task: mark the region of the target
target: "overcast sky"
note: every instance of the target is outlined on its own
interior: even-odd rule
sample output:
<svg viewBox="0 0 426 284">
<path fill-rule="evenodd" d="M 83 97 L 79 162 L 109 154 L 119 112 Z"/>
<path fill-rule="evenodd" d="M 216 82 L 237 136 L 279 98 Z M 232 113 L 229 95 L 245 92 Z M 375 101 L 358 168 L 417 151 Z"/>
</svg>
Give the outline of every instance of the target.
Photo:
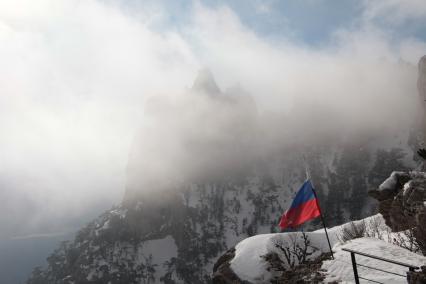
<svg viewBox="0 0 426 284">
<path fill-rule="evenodd" d="M 386 98 L 389 108 L 398 107 L 400 94 L 415 95 L 416 65 L 419 58 L 426 53 L 426 0 L 318 1 L 224 1 L 52 0 L 0 0 L 0 201 L 0 238 L 27 237 L 42 234 L 58 234 L 75 230 L 105 209 L 120 203 L 125 189 L 125 170 L 131 142 L 143 118 L 143 106 L 147 97 L 164 94 L 180 94 L 191 85 L 199 69 L 207 66 L 215 76 L 220 87 L 224 89 L 238 83 L 251 92 L 261 110 L 289 110 L 297 99 L 312 99 L 328 103 L 349 117 L 365 111 L 365 101 L 370 102 L 372 111 Z M 394 119 L 404 119 L 404 113 L 396 112 Z"/>
</svg>

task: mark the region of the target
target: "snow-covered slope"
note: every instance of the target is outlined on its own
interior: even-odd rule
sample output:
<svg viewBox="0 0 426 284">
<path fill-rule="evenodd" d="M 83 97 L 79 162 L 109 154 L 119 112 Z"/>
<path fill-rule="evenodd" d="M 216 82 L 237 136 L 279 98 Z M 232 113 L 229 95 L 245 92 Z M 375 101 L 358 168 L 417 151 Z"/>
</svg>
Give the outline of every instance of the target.
<svg viewBox="0 0 426 284">
<path fill-rule="evenodd" d="M 426 264 L 426 257 L 409 251 L 385 240 L 392 240 L 394 236 L 385 225 L 380 214 L 354 223 L 355 227 L 364 224 L 372 236 L 379 231 L 383 240 L 371 237 L 358 238 L 341 243 L 342 229 L 353 224 L 346 224 L 334 227 L 328 230 L 334 254 L 334 259 L 324 261 L 321 268 L 324 282 L 340 281 L 344 283 L 354 283 L 350 254 L 341 248 L 347 248 L 389 259 L 395 260 L 420 267 Z M 234 257 L 230 262 L 230 266 L 233 271 L 240 279 L 254 283 L 267 283 L 279 275 L 265 256 L 273 254 L 278 255 L 284 267 L 289 269 L 289 262 L 281 249 L 277 245 L 281 244 L 290 248 L 296 245 L 304 248 L 304 240 L 301 232 L 292 232 L 288 233 L 264 234 L 248 238 L 237 244 Z M 313 260 L 329 250 L 324 230 L 319 230 L 305 233 L 310 242 L 308 246 L 309 259 Z M 406 283 L 406 279 L 403 277 L 364 267 L 359 267 L 359 276 L 384 283 Z M 357 263 L 403 275 L 406 275 L 407 269 L 403 267 L 385 262 L 361 256 L 356 256 Z M 295 266 L 298 264 L 296 260 Z"/>
</svg>

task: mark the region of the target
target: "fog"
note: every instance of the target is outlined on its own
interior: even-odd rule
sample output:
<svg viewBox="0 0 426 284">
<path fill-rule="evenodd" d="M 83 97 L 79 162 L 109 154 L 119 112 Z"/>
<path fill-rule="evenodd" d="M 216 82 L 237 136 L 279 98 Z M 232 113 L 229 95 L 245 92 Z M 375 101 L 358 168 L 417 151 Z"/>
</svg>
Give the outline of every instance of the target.
<svg viewBox="0 0 426 284">
<path fill-rule="evenodd" d="M 137 136 L 144 127 L 150 126 L 162 142 L 191 137 L 225 138 L 226 143 L 252 134 L 235 132 L 255 115 L 256 127 L 277 135 L 269 139 L 267 149 L 275 148 L 275 143 L 285 143 L 291 132 L 293 141 L 297 129 L 303 140 L 337 132 L 355 133 L 382 130 L 390 132 L 410 126 L 415 119 L 418 103 L 416 87 L 417 61 L 426 51 L 426 42 L 416 37 L 395 36 L 392 32 L 408 21 L 421 20 L 426 14 L 426 6 L 423 1 L 363 1 L 363 11 L 349 28 L 336 27 L 329 40 L 314 47 L 288 36 L 264 37 L 242 22 L 236 12 L 226 5 L 212 7 L 196 1 L 191 3 L 189 18 L 178 28 L 160 24 L 168 14 L 152 2 L 134 8 L 127 2 L 54 0 L 30 1 L 0 1 L 0 200 L 0 238 L 20 238 L 40 234 L 57 234 L 73 231 L 103 210 L 121 202 L 126 186 L 126 169 L 132 145 L 141 138 Z M 205 68 L 210 70 L 223 94 L 248 93 L 255 103 L 237 115 L 235 128 L 229 129 L 229 122 L 216 119 L 234 115 L 233 110 L 227 110 L 209 99 L 202 99 L 190 90 L 199 70 Z M 163 127 L 164 119 L 152 120 L 143 114 L 156 99 L 182 106 L 180 114 L 186 114 L 175 127 Z M 158 149 L 169 149 L 168 156 L 181 162 L 179 143 L 170 143 Z M 234 167 L 235 160 L 247 159 L 247 155 L 229 156 L 225 153 L 226 163 Z M 146 157 L 143 162 L 153 167 L 160 162 L 156 155 Z M 216 157 L 218 153 L 206 146 L 198 150 Z M 208 112 L 211 120 L 203 121 L 198 115 Z M 193 167 L 212 157 L 208 156 L 195 162 Z M 198 105 L 196 113 L 190 110 Z"/>
</svg>

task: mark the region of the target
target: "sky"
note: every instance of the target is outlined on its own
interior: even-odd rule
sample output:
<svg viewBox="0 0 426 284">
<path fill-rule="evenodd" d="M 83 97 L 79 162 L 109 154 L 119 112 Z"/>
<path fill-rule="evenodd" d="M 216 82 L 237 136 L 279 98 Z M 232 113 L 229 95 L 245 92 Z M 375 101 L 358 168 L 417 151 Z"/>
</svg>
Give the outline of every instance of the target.
<svg viewBox="0 0 426 284">
<path fill-rule="evenodd" d="M 212 71 L 220 88 L 226 89 L 238 83 L 253 95 L 261 111 L 290 111 L 296 102 L 324 103 L 347 120 L 363 125 L 375 120 L 377 128 L 390 120 L 405 121 L 415 96 L 416 65 L 420 57 L 426 53 L 426 2 L 422 0 L 329 1 L 325 0 L 285 1 L 222 1 L 52 0 L 0 0 L 0 201 L 0 239 L 19 239 L 62 234 L 75 231 L 103 211 L 121 202 L 125 190 L 128 155 L 135 136 L 143 120 L 144 102 L 150 97 L 165 94 L 180 95 L 191 86 L 199 69 L 207 67 Z M 387 111 L 375 112 L 385 102 Z M 367 117 L 359 114 L 364 112 L 372 113 Z M 400 102 L 403 94 L 408 100 Z"/>
</svg>

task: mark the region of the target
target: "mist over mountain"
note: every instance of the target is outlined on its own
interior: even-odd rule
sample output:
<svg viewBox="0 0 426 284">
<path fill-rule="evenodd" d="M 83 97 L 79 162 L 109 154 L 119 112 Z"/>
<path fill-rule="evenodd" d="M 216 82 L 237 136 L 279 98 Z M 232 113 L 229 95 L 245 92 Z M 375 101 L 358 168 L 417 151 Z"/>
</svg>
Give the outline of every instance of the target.
<svg viewBox="0 0 426 284">
<path fill-rule="evenodd" d="M 399 125 L 403 128 L 411 123 L 416 89 L 416 63 L 424 52 L 424 41 L 415 30 L 422 31 L 423 4 L 398 2 L 380 5 L 374 2 L 356 4 L 357 9 L 342 9 L 347 13 L 354 11 L 348 19 L 341 19 L 341 12 L 310 2 L 295 6 L 277 3 L 248 3 L 244 10 L 233 4 L 221 2 L 214 5 L 202 2 L 188 3 L 185 9 L 175 4 L 147 0 L 140 4 L 133 1 L 99 1 L 81 2 L 44 0 L 37 5 L 27 0 L 1 2 L 1 47 L 2 73 L 0 105 L 2 138 L 0 142 L 2 199 L 9 201 L 1 208 L 0 223 L 5 229 L 0 232 L 3 238 L 46 233 L 57 234 L 73 230 L 101 211 L 121 201 L 126 187 L 126 166 L 137 129 L 144 123 L 144 106 L 148 98 L 169 96 L 175 99 L 186 93 L 185 88 L 191 88 L 199 68 L 206 65 L 215 76 L 217 87 L 225 94 L 228 88 L 238 84 L 253 96 L 259 114 L 261 129 L 271 128 L 267 135 L 298 139 L 309 134 L 308 140 L 327 137 L 319 134 L 332 128 L 352 133 L 368 128 L 391 131 Z M 304 13 L 316 15 L 334 23 L 322 28 L 322 40 L 315 45 L 307 44 L 311 38 L 299 38 L 306 24 L 314 28 L 325 22 L 317 17 L 306 18 Z M 257 29 L 260 22 L 275 28 L 266 34 Z M 392 13 L 399 17 L 391 26 L 382 27 Z M 281 13 L 303 26 L 298 28 L 287 24 Z M 278 145 L 286 139 L 271 137 L 270 148 Z M 398 30 L 409 17 L 410 33 Z M 276 34 L 275 24 L 280 26 Z"/>
<path fill-rule="evenodd" d="M 199 73 L 192 88 L 179 97 L 163 96 L 147 100 L 144 123 L 133 144 L 127 169 L 127 188 L 122 205 L 108 211 L 79 231 L 74 241 L 61 245 L 48 259 L 48 270 L 35 269 L 29 283 L 65 281 L 63 283 L 106 283 L 110 281 L 117 283 L 206 283 L 211 281 L 213 265 L 219 256 L 244 238 L 262 233 L 277 232 L 277 225 L 281 214 L 289 205 L 295 191 L 305 178 L 305 166 L 309 167 L 329 225 L 337 225 L 347 221 L 366 217 L 374 213 L 374 201 L 367 196 L 367 190 L 376 188 L 391 171 L 408 169 L 418 166 L 412 153 L 416 148 L 416 137 L 422 131 L 409 124 L 403 129 L 392 124 L 380 131 L 374 125 L 352 131 L 344 131 L 339 123 L 331 123 L 342 118 L 319 105 L 312 106 L 304 105 L 289 113 L 269 115 L 259 113 L 253 98 L 239 87 L 222 92 L 209 71 L 204 70 Z M 330 122 L 324 127 L 318 126 L 317 131 L 305 131 L 320 119 Z M 305 229 L 318 228 L 318 220 L 306 225 Z M 414 115 L 411 124 L 415 125 Z"/>
<path fill-rule="evenodd" d="M 126 194 L 125 199 L 130 201 L 137 202 L 137 193 L 151 196 L 157 192 L 173 190 L 181 184 L 226 180 L 236 175 L 246 173 L 253 164 L 257 151 L 257 111 L 255 103 L 251 96 L 238 89 L 230 89 L 235 93 L 224 93 L 218 88 L 210 71 L 204 70 L 199 72 L 192 88 L 180 97 L 154 97 L 146 101 L 144 121 L 143 125 L 134 142 L 129 158 Z"/>
<path fill-rule="evenodd" d="M 30 250 L 32 242 L 62 239 L 83 227 L 76 240 L 62 246 L 53 254 L 46 269 L 40 270 L 53 282 L 68 276 L 96 279 L 105 275 L 113 279 L 130 271 L 117 272 L 123 263 L 113 262 L 126 255 L 139 265 L 146 277 L 147 267 L 155 267 L 155 283 L 163 276 L 177 281 L 198 282 L 209 277 L 214 260 L 225 250 L 249 235 L 276 230 L 275 223 L 305 176 L 304 158 L 308 163 L 331 224 L 366 215 L 375 206 L 366 194 L 367 189 L 375 186 L 393 170 L 418 168 L 419 162 L 413 159 L 413 150 L 423 146 L 424 140 L 420 130 L 424 122 L 423 99 L 417 95 L 416 83 L 423 85 L 424 80 L 417 76 L 419 59 L 426 51 L 426 4 L 422 1 L 297 1 L 127 0 L 109 1 L 39 0 L 0 0 L 0 176 L 0 243 L 20 243 L 19 258 L 0 253 L 0 261 L 21 272 L 20 280 L 30 273 L 28 267 L 41 264 L 41 254 L 50 256 L 52 246 L 44 246 L 44 252 Z M 11 279 L 4 268 L 0 273 L 0 280 Z M 153 253 L 163 245 L 166 249 L 159 254 Z M 20 266 L 20 259 L 26 259 L 28 265 Z"/>
</svg>

